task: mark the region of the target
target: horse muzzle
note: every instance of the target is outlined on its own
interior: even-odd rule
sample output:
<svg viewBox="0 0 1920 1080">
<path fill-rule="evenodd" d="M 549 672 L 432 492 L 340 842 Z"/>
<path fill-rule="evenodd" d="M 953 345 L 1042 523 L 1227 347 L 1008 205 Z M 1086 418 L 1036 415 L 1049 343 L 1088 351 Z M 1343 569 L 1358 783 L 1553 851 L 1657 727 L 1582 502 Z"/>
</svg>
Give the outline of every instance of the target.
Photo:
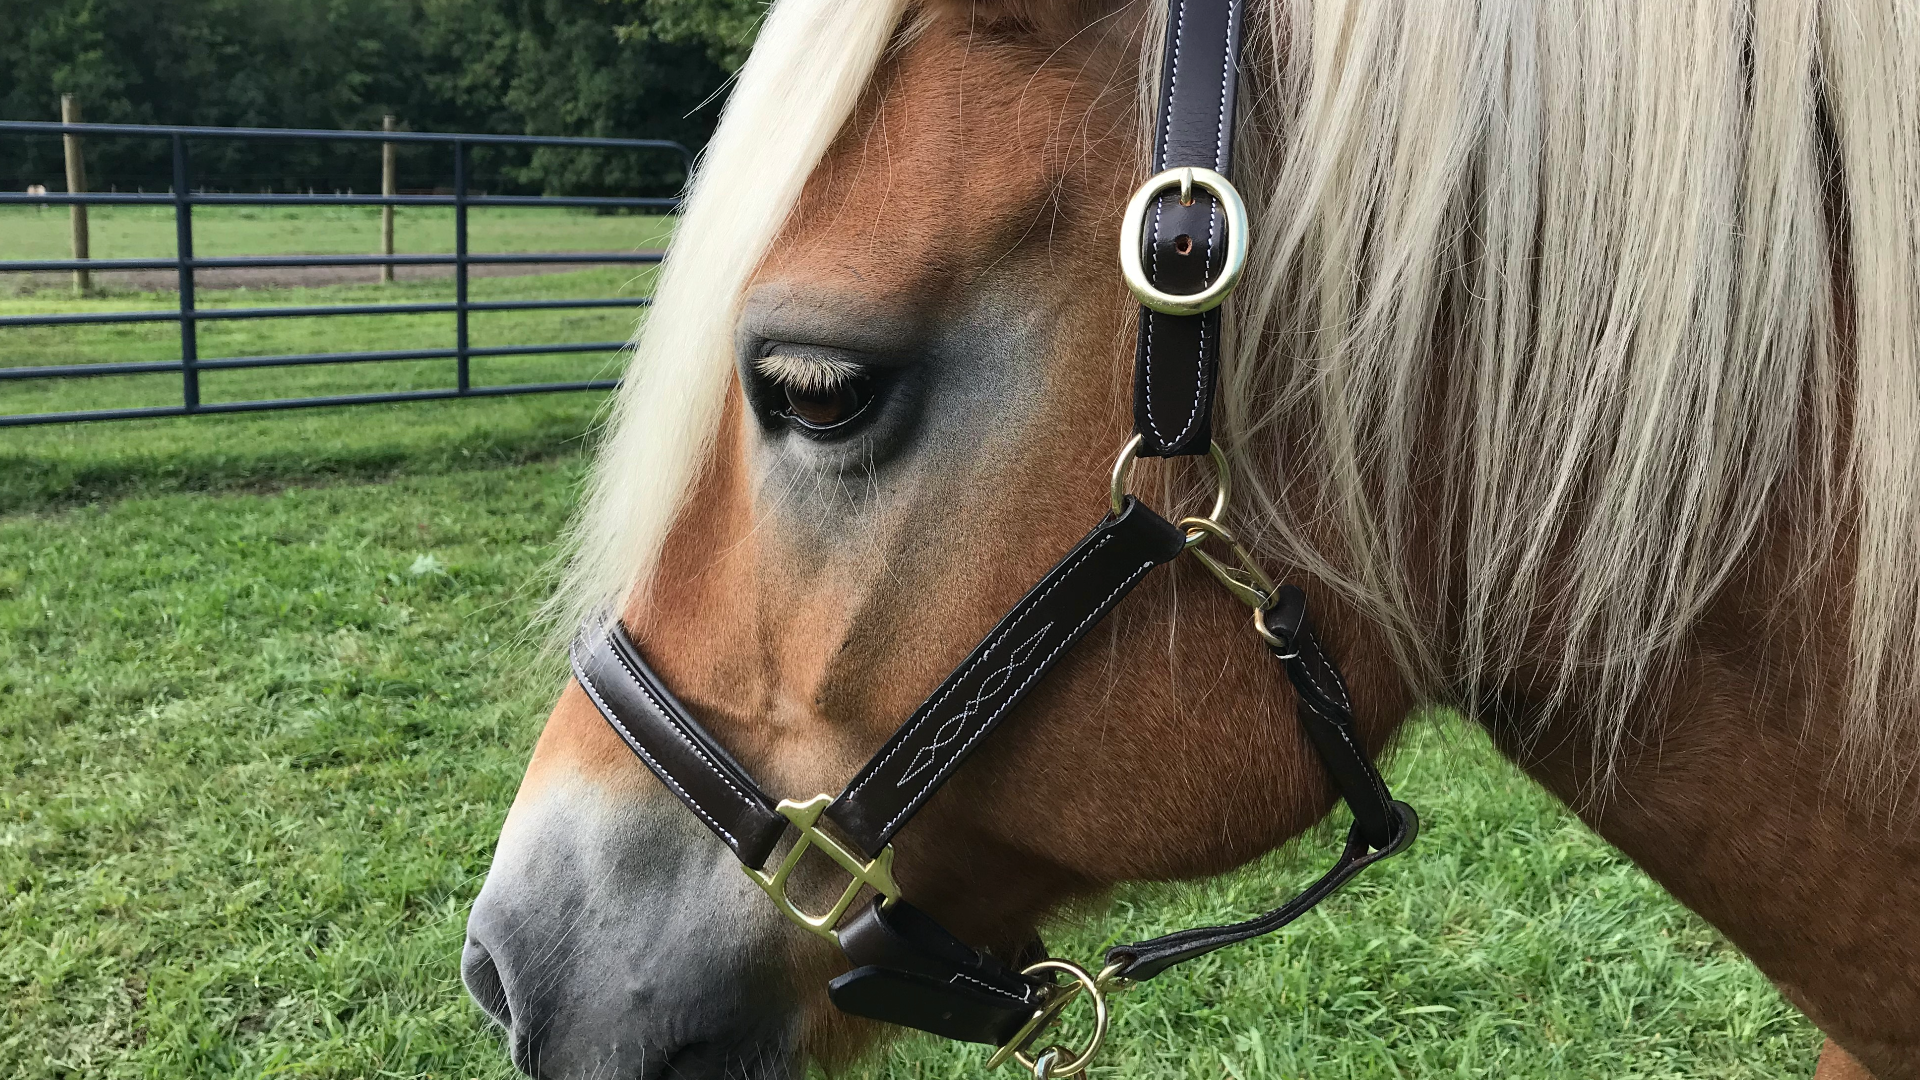
<svg viewBox="0 0 1920 1080">
<path fill-rule="evenodd" d="M 798 1075 L 797 1014 L 780 965 L 788 930 L 737 868 L 731 854 L 666 798 L 614 799 L 598 792 L 559 788 L 514 806 L 491 869 L 469 918 L 461 975 L 474 1000 L 504 1029 L 515 1067 L 533 1077 L 679 1078 L 746 1077 L 779 1080 Z"/>
</svg>

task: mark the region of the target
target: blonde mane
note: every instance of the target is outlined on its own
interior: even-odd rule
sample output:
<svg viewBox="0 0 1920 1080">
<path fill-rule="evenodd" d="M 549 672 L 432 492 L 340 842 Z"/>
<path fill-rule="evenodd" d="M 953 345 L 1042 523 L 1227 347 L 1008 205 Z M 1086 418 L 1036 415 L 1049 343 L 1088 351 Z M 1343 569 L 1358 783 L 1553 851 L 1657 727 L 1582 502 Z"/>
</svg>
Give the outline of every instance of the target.
<svg viewBox="0 0 1920 1080">
<path fill-rule="evenodd" d="M 717 428 L 732 365 L 734 334 L 745 284 L 799 197 L 802 185 L 852 111 L 902 18 L 907 0 L 780 0 L 769 13 L 695 174 L 648 316 L 635 338 L 632 357 L 567 546 L 570 555 L 560 588 L 544 610 L 550 622 L 568 637 L 586 619 L 617 608 L 651 575 L 664 537 Z"/>
<path fill-rule="evenodd" d="M 1750 550 L 1763 521 L 1788 513 L 1817 555 L 1858 545 L 1851 601 L 1854 668 L 1846 746 L 1865 765 L 1910 718 L 1920 646 L 1920 68 L 1920 19 L 1905 5 L 1827 0 L 1650 0 L 1636 4 L 1351 2 L 1290 5 L 1260 25 L 1249 66 L 1264 74 L 1253 129 L 1275 135 L 1249 155 L 1241 182 L 1265 207 L 1254 232 L 1256 275 L 1235 294 L 1233 356 L 1220 395 L 1228 432 L 1248 456 L 1266 517 L 1254 531 L 1287 559 L 1339 584 L 1395 633 L 1404 667 L 1431 692 L 1469 703 L 1523 665 L 1553 681 L 1553 705 L 1576 706 L 1591 720 L 1598 760 L 1613 761 L 1630 731 L 1629 706 Z M 1446 612 L 1413 586 L 1437 573 L 1463 608 Z M 1340 536 L 1332 551 L 1297 533 L 1296 520 L 1331 522 Z M 1851 303 L 1852 342 L 1837 338 L 1836 295 Z M 1851 260 L 1851 296 L 1834 292 L 1838 259 Z"/>
<path fill-rule="evenodd" d="M 1852 696 L 1844 737 L 1858 764 L 1898 762 L 1920 681 L 1920 71 L 1920 12 L 1888 0 L 1650 0 L 1613 4 L 1502 0 L 1254 0 L 1247 44 L 1238 182 L 1254 207 L 1254 264 L 1231 302 L 1218 419 L 1256 509 L 1236 522 L 1280 560 L 1334 583 L 1391 633 L 1404 671 L 1431 696 L 1470 702 L 1518 668 L 1545 673 L 1562 703 L 1591 718 L 1599 759 L 1610 761 L 1630 735 L 1628 708 L 1777 515 L 1793 514 L 1809 550 L 1851 562 Z M 574 535 L 575 557 L 554 610 L 569 619 L 627 596 L 642 581 L 718 420 L 740 291 L 902 21 L 904 0 L 778 0 L 700 171 Z M 1147 42 L 1142 87 L 1150 95 L 1157 50 Z M 1905 780 L 1912 762 L 1874 773 L 1886 785 Z"/>
</svg>

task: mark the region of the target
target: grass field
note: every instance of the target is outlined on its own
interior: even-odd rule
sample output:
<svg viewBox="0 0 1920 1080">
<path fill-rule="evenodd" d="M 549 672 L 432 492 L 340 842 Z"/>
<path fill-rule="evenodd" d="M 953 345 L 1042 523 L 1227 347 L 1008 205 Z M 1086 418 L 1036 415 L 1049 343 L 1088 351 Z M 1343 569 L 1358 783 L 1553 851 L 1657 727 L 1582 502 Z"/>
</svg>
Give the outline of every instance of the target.
<svg viewBox="0 0 1920 1080">
<path fill-rule="evenodd" d="M 582 442 L 605 396 L 580 395 L 0 431 L 0 1076 L 33 1078 L 371 1077 L 506 1078 L 499 1042 L 457 984 L 462 923 L 560 674 L 522 636 L 583 469 Z M 1119 999 L 1114 1043 L 1095 1075 L 1109 1080 L 1482 1077 L 1808 1077 L 1819 1038 L 1747 962 L 1495 755 L 1476 732 L 1435 722 L 1420 728 L 1390 766 L 1397 791 L 1423 812 L 1421 841 L 1284 933 L 1189 965 Z M 1062 956 L 1093 958 L 1106 940 L 1255 913 L 1318 871 L 1334 845 L 1321 836 L 1217 882 L 1126 888 L 1100 918 L 1048 931 Z M 977 1076 L 983 1052 L 910 1038 L 853 1071 L 855 1080 Z M 552 329 L 507 323 L 502 336 Z"/>
<path fill-rule="evenodd" d="M 195 207 L 195 253 L 202 257 L 281 254 L 372 254 L 378 250 L 380 213 L 375 207 L 250 206 Z M 663 217 L 598 215 L 565 208 L 470 208 L 469 241 L 473 252 L 582 251 L 659 247 L 670 229 Z M 174 210 L 166 206 L 95 206 L 89 212 L 90 255 L 101 259 L 173 257 L 175 238 Z M 70 257 L 69 215 L 65 207 L 6 206 L 0 210 L 0 259 L 62 259 Z M 395 250 L 404 254 L 442 254 L 454 251 L 453 212 L 451 207 L 401 207 L 395 213 Z"/>
<path fill-rule="evenodd" d="M 157 484 L 164 492 L 74 504 L 78 493 L 18 489 L 0 532 L 0 1073 L 15 1077 L 506 1076 L 495 1040 L 456 983 L 462 921 L 555 682 L 519 639 L 582 466 L 573 441 L 595 406 L 585 398 L 396 406 L 260 420 L 221 418 L 115 425 L 84 447 L 19 449 L 17 432 L 0 434 L 12 464 L 38 461 L 41 475 L 124 475 L 121 492 Z M 1199 962 L 1123 998 L 1107 1077 L 1808 1076 L 1817 1037 L 1743 960 L 1465 731 L 1429 726 L 1393 762 L 1396 785 L 1427 818 L 1420 844 L 1282 935 Z M 1096 956 L 1101 932 L 1127 936 L 1259 910 L 1327 857 L 1325 838 L 1216 884 L 1128 889 L 1098 924 L 1051 933 L 1064 956 Z M 978 1052 L 912 1039 L 856 1073 L 862 1077 L 960 1077 L 978 1072 Z M 228 458 L 194 457 L 192 446 L 225 446 Z M 498 429 L 520 432 L 507 447 L 486 441 Z"/>
</svg>

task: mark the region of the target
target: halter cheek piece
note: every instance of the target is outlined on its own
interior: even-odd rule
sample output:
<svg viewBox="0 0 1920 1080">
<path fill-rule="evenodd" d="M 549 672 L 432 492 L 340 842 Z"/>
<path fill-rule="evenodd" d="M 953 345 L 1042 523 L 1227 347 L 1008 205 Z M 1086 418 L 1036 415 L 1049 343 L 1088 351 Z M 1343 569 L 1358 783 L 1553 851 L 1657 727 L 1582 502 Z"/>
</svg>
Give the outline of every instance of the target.
<svg viewBox="0 0 1920 1080">
<path fill-rule="evenodd" d="M 839 945 L 853 969 L 828 983 L 830 1000 L 845 1012 L 996 1047 L 990 1066 L 1015 1057 L 1041 1080 L 1084 1072 L 1105 1036 L 1108 994 L 1191 958 L 1282 928 L 1370 864 L 1406 848 L 1418 829 L 1412 808 L 1393 800 L 1354 727 L 1346 683 L 1317 642 L 1299 588 L 1274 585 L 1222 523 L 1228 496 L 1226 460 L 1211 440 L 1210 409 L 1220 341 L 1220 307 L 1244 268 L 1248 241 L 1245 207 L 1229 180 L 1242 0 L 1171 0 L 1151 177 L 1133 198 L 1122 227 L 1122 275 L 1142 304 L 1135 370 L 1135 434 L 1114 465 L 1112 511 L 1017 603 L 840 792 L 800 802 L 773 799 L 676 698 L 615 619 L 589 624 L 571 649 L 573 672 L 604 717 L 639 758 L 737 857 L 787 918 Z M 1185 553 L 1197 559 L 1254 612 L 1254 626 L 1296 690 L 1298 718 L 1354 818 L 1339 862 L 1305 891 L 1267 914 L 1238 924 L 1197 928 L 1109 949 L 1099 974 L 1047 956 L 1037 940 L 1017 957 L 998 958 L 964 944 L 905 898 L 893 876 L 891 838 L 1070 649 L 1149 572 Z M 1125 492 L 1135 459 L 1211 453 L 1220 480 L 1210 515 L 1168 522 Z M 850 880 L 825 911 L 804 910 L 787 893 L 787 879 L 810 849 L 837 863 Z M 1079 1055 L 1056 1045 L 1035 1049 L 1061 1011 L 1084 992 L 1094 1006 L 1095 1032 Z M 796 838 L 770 870 L 774 850 L 791 832 Z M 1211 542 L 1230 562 L 1204 550 Z M 869 888 L 873 902 L 854 907 Z"/>
</svg>

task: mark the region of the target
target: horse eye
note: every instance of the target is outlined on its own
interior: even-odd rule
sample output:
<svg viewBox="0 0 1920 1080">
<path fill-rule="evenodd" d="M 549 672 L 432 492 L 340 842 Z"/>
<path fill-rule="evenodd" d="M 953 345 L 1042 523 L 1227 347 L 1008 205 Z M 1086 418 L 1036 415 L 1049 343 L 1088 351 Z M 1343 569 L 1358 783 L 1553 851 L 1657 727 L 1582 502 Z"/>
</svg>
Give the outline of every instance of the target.
<svg viewBox="0 0 1920 1080">
<path fill-rule="evenodd" d="M 873 408 L 887 380 L 884 372 L 826 351 L 777 345 L 754 362 L 752 374 L 770 418 L 803 435 L 820 438 L 838 437 Z"/>
<path fill-rule="evenodd" d="M 864 413 L 874 398 L 874 382 L 869 376 L 842 376 L 824 384 L 781 386 L 779 391 L 785 395 L 786 407 L 778 414 L 803 431 L 818 434 L 833 432 L 847 425 Z"/>
<path fill-rule="evenodd" d="M 787 406 L 786 415 L 808 428 L 822 430 L 837 427 L 851 420 L 862 411 L 870 397 L 864 380 L 847 380 L 830 386 L 809 388 L 785 388 Z"/>
</svg>

